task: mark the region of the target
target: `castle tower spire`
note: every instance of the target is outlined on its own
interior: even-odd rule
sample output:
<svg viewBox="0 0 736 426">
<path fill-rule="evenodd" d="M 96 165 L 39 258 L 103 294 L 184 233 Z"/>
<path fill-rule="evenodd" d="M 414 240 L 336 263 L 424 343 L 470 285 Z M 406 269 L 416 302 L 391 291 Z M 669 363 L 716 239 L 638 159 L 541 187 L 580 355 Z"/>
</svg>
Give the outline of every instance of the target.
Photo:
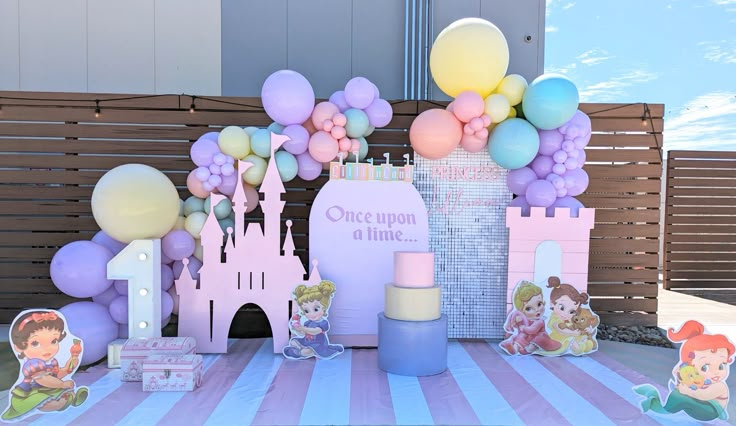
<svg viewBox="0 0 736 426">
<path fill-rule="evenodd" d="M 239 239 L 241 240 L 245 233 L 245 225 L 244 216 L 246 212 L 247 202 L 247 198 L 244 191 L 242 175 L 254 164 L 248 162 L 238 160 L 237 170 L 236 173 L 238 177 L 234 194 L 233 195 L 233 210 L 235 214 L 235 226 L 233 234 L 236 240 Z"/>
<path fill-rule="evenodd" d="M 178 296 L 189 295 L 195 291 L 197 286 L 197 281 L 193 279 L 193 278 L 189 269 L 189 258 L 183 258 L 182 261 L 183 267 L 182 271 L 180 275 L 176 280 L 175 285 L 176 292 Z"/>
<path fill-rule="evenodd" d="M 210 211 L 200 234 L 201 243 L 203 248 L 203 256 L 202 261 L 204 265 L 220 263 L 221 259 L 220 254 L 223 243 L 223 232 L 214 213 L 214 208 L 218 203 L 227 198 L 223 195 L 214 193 L 210 195 Z"/>
<path fill-rule="evenodd" d="M 293 240 L 291 228 L 293 223 L 290 219 L 286 221 L 287 230 L 283 247 L 284 256 L 289 257 L 294 256 L 295 246 Z"/>
<path fill-rule="evenodd" d="M 260 188 L 260 192 L 264 194 L 264 200 L 260 202 L 261 207 L 264 214 L 264 231 L 265 253 L 276 256 L 280 255 L 280 240 L 281 216 L 286 202 L 281 200 L 281 194 L 286 192 L 279 174 L 275 159 L 275 153 L 289 137 L 282 135 L 278 135 L 272 132 L 271 135 L 271 154 L 265 176 Z"/>
</svg>

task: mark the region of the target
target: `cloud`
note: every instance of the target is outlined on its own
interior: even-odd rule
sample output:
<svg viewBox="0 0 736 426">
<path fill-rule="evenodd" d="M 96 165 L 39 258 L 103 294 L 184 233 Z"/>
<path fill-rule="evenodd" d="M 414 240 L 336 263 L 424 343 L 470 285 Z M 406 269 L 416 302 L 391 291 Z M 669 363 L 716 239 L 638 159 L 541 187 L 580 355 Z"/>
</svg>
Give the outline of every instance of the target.
<svg viewBox="0 0 736 426">
<path fill-rule="evenodd" d="M 546 16 L 549 16 L 552 11 L 556 9 L 567 10 L 575 6 L 575 2 L 562 0 L 546 0 Z"/>
<path fill-rule="evenodd" d="M 705 51 L 704 56 L 705 59 L 713 62 L 730 64 L 728 63 L 736 63 L 736 47 L 722 46 L 725 44 L 729 44 L 733 45 L 733 43 L 729 43 L 725 40 L 721 40 L 717 42 L 709 41 L 697 43 L 699 46 L 703 46 Z"/>
<path fill-rule="evenodd" d="M 645 83 L 657 79 L 660 75 L 644 70 L 634 70 L 610 79 L 610 80 L 592 84 L 585 87 L 579 91 L 581 102 L 604 102 L 619 101 L 624 97 L 629 96 L 629 89 L 641 83 Z"/>
<path fill-rule="evenodd" d="M 583 65 L 587 65 L 589 66 L 596 65 L 607 60 L 614 58 L 615 57 L 610 55 L 607 51 L 599 48 L 595 48 L 585 52 L 581 54 L 576 57 Z"/>
<path fill-rule="evenodd" d="M 577 67 L 577 63 L 572 63 L 567 65 L 561 66 L 554 66 L 556 65 L 545 66 L 545 73 L 550 73 L 567 74 L 569 73 Z"/>
<path fill-rule="evenodd" d="M 713 2 L 717 5 L 736 5 L 736 0 L 713 0 Z"/>
<path fill-rule="evenodd" d="M 699 96 L 693 99 L 671 117 L 666 117 L 664 131 L 665 149 L 672 150 L 678 149 L 693 150 L 708 150 L 727 149 L 732 150 L 736 145 L 736 92 L 714 92 Z"/>
<path fill-rule="evenodd" d="M 555 26 L 548 26 L 545 28 L 545 32 L 547 33 L 551 33 L 558 32 L 559 30 L 559 28 Z"/>
</svg>

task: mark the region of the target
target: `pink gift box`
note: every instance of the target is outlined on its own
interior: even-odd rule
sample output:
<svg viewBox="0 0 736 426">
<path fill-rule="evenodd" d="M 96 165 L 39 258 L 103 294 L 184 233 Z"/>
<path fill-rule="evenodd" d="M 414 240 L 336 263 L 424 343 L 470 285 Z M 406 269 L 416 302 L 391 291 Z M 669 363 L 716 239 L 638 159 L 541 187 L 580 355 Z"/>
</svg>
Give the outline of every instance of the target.
<svg viewBox="0 0 736 426">
<path fill-rule="evenodd" d="M 165 355 L 159 354 L 149 356 L 143 362 L 142 373 L 143 391 L 192 391 L 200 386 L 203 372 L 202 355 Z"/>
<path fill-rule="evenodd" d="M 163 337 L 161 338 L 138 338 L 128 339 L 122 347 L 120 356 L 121 376 L 121 381 L 142 381 L 142 369 L 143 361 L 148 357 L 152 355 L 164 354 L 169 355 L 187 355 L 195 353 L 196 345 L 195 339 L 191 337 Z"/>
</svg>

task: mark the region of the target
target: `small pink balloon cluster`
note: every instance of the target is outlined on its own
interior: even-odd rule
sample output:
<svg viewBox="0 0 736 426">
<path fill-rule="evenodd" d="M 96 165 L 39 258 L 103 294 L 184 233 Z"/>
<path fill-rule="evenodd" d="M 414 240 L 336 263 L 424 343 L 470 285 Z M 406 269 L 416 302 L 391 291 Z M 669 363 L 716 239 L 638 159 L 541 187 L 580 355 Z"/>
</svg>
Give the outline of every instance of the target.
<svg viewBox="0 0 736 426">
<path fill-rule="evenodd" d="M 591 139 L 591 121 L 587 115 L 578 110 L 568 122 L 556 129 L 538 131 L 540 141 L 538 154 L 528 166 L 510 171 L 507 178 L 507 184 L 510 191 L 519 196 L 509 205 L 521 207 L 525 210 L 532 206 L 553 208 L 557 207 L 567 207 L 576 211 L 583 206 L 575 197 L 583 193 L 589 185 L 589 177 L 583 169 L 586 159 L 585 148 Z"/>
<path fill-rule="evenodd" d="M 488 128 L 492 123 L 491 117 L 484 113 L 485 104 L 483 99 L 477 92 L 467 91 L 459 94 L 455 100 L 448 105 L 447 110 L 453 113 L 456 118 L 463 124 L 463 134 L 459 143 L 466 151 L 473 153 L 482 151 L 486 146 L 488 142 L 489 131 Z"/>
</svg>

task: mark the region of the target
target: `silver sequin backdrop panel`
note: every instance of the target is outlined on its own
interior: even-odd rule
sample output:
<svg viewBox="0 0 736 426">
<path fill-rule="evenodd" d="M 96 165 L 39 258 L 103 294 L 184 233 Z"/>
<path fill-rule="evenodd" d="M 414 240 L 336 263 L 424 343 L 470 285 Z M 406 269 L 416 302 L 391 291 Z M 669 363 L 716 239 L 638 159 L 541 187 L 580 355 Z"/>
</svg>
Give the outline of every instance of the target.
<svg viewBox="0 0 736 426">
<path fill-rule="evenodd" d="M 505 224 L 505 208 L 512 197 L 506 186 L 507 171 L 496 165 L 485 150 L 472 154 L 459 148 L 449 156 L 440 160 L 428 160 L 415 153 L 415 184 L 429 210 L 430 247 L 435 253 L 435 279 L 442 289 L 442 312 L 449 316 L 449 338 L 503 338 L 503 325 L 506 315 L 506 297 L 508 257 L 508 231 Z"/>
</svg>

